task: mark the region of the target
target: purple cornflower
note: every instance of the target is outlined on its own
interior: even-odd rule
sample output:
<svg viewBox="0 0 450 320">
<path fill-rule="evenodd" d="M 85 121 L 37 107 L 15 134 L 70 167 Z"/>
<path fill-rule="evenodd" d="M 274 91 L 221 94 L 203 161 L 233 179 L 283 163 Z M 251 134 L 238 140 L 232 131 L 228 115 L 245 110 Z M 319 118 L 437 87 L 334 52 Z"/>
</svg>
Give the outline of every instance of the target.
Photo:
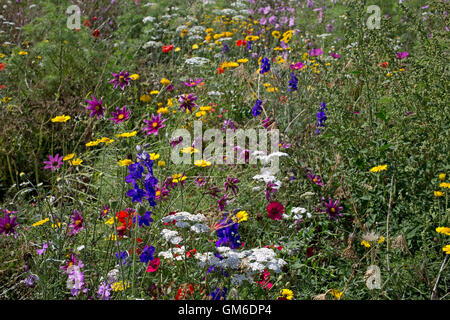
<svg viewBox="0 0 450 320">
<path fill-rule="evenodd" d="M 318 49 L 312 49 L 307 53 L 311 56 L 318 56 L 323 54 L 323 52 L 321 48 L 316 48 Z"/>
<path fill-rule="evenodd" d="M 102 105 L 102 100 L 101 98 L 99 102 L 97 99 L 93 94 L 92 96 L 92 100 L 86 100 L 85 102 L 89 104 L 89 106 L 85 109 L 91 111 L 90 116 L 91 117 L 97 116 L 97 120 L 100 116 L 101 118 L 104 114 L 105 109 Z"/>
<path fill-rule="evenodd" d="M 331 56 L 336 59 L 339 59 L 340 57 L 340 55 L 332 52 L 330 52 L 330 56 Z"/>
<path fill-rule="evenodd" d="M 49 169 L 52 171 L 59 169 L 60 167 L 63 163 L 62 158 L 63 160 L 63 156 L 59 156 L 59 154 L 54 155 L 56 156 L 49 155 L 49 160 L 42 163 L 46 164 L 44 168 L 45 169 Z"/>
<path fill-rule="evenodd" d="M 288 91 L 294 90 L 292 91 L 294 91 L 298 89 L 297 85 L 298 81 L 298 79 L 293 72 L 292 74 L 291 72 L 291 77 L 289 81 L 289 86 Z"/>
<path fill-rule="evenodd" d="M 332 198 L 329 198 L 328 203 L 323 197 L 322 199 L 322 204 L 325 208 L 325 211 L 322 211 L 329 214 L 329 218 L 330 220 L 333 219 L 337 221 L 338 220 L 338 216 L 342 216 L 341 210 L 342 212 L 343 208 L 342 206 L 338 207 L 339 201 L 340 200 L 333 201 Z"/>
<path fill-rule="evenodd" d="M 261 61 L 261 66 L 259 70 L 260 75 L 261 74 L 264 74 L 270 71 L 270 62 L 268 58 L 264 57 Z"/>
<path fill-rule="evenodd" d="M 232 189 L 231 190 L 235 196 L 236 196 L 239 190 L 238 186 L 236 184 L 240 182 L 240 180 L 236 178 L 228 176 L 227 175 L 227 179 L 225 183 L 224 184 L 225 188 L 225 192 L 229 191 L 228 190 L 228 189 Z"/>
<path fill-rule="evenodd" d="M 267 181 L 265 192 L 265 196 L 267 200 L 268 201 L 272 201 L 272 194 L 278 192 L 279 186 L 278 184 L 274 183 L 269 181 L 268 183 Z"/>
<path fill-rule="evenodd" d="M 228 194 L 227 193 L 223 195 L 222 198 L 221 198 L 217 201 L 220 211 L 223 211 L 225 207 L 226 206 L 230 203 L 229 202 Z"/>
<path fill-rule="evenodd" d="M 227 119 L 226 121 L 225 119 L 222 127 L 222 130 L 225 131 L 229 128 L 233 130 L 236 130 L 236 125 L 234 121 L 230 119 Z"/>
<path fill-rule="evenodd" d="M 324 186 L 324 184 L 321 180 L 320 176 L 312 174 L 309 170 L 307 174 L 308 179 L 316 185 L 320 186 Z"/>
<path fill-rule="evenodd" d="M 144 122 L 147 126 L 142 130 L 147 134 L 145 135 L 149 135 L 152 134 L 157 135 L 159 130 L 160 129 L 166 126 L 162 124 L 168 119 L 161 119 L 161 115 L 159 112 L 155 117 L 152 113 L 152 119 L 150 120 L 144 120 Z"/>
<path fill-rule="evenodd" d="M 264 120 L 263 121 L 263 125 L 267 130 L 274 122 L 274 120 L 272 120 L 268 117 Z"/>
<path fill-rule="evenodd" d="M 121 109 L 118 107 L 116 107 L 116 112 L 111 112 L 111 115 L 114 117 L 109 119 L 113 121 L 116 124 L 123 122 L 128 119 L 129 119 L 130 111 L 128 111 L 126 106 L 122 106 L 124 107 Z"/>
<path fill-rule="evenodd" d="M 16 217 L 12 217 L 11 218 L 10 213 L 5 213 L 4 217 L 2 218 L 0 218 L 0 234 L 4 234 L 3 233 L 7 236 L 11 235 L 12 234 L 16 234 L 16 232 L 15 227 L 18 225 L 16 221 L 17 218 Z"/>
<path fill-rule="evenodd" d="M 193 93 L 187 95 L 185 94 L 180 96 L 179 100 L 180 104 L 181 102 L 180 109 L 183 109 L 183 111 L 189 110 L 189 112 L 192 112 L 192 109 L 197 107 L 197 106 L 194 102 L 198 97 L 196 97 Z"/>
<path fill-rule="evenodd" d="M 81 213 L 76 210 L 75 209 L 71 218 L 72 219 L 72 223 L 68 226 L 71 230 L 70 229 L 69 236 L 70 236 L 78 234 L 83 228 L 83 224 L 84 220 L 81 214 Z"/>
<path fill-rule="evenodd" d="M 189 87 L 194 87 L 196 86 L 204 80 L 202 78 L 198 78 L 194 80 L 191 77 L 189 82 L 184 82 L 184 86 L 185 85 Z"/>
<path fill-rule="evenodd" d="M 397 58 L 399 59 L 403 59 L 407 57 L 408 57 L 409 53 L 406 51 L 402 52 L 398 52 L 397 54 Z"/>
<path fill-rule="evenodd" d="M 262 101 L 259 99 L 257 99 L 253 108 L 252 109 L 252 114 L 254 117 L 259 116 L 262 112 L 263 111 L 262 106 Z"/>
<path fill-rule="evenodd" d="M 129 76 L 129 72 L 125 72 L 123 69 L 120 73 L 116 74 L 117 73 L 112 73 L 114 79 L 110 80 L 109 83 L 114 85 L 113 88 L 116 89 L 120 84 L 121 89 L 124 90 L 125 86 L 129 86 L 132 79 Z"/>
</svg>

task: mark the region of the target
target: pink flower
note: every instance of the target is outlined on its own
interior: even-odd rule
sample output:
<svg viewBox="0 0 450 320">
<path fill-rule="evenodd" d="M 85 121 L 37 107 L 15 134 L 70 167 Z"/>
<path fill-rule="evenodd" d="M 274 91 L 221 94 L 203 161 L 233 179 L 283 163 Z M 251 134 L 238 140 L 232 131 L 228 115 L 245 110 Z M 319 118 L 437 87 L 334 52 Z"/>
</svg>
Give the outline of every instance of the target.
<svg viewBox="0 0 450 320">
<path fill-rule="evenodd" d="M 275 201 L 270 203 L 269 203 L 267 207 L 267 210 L 269 218 L 273 220 L 281 220 L 282 216 L 283 213 L 284 215 L 285 210 L 284 206 L 280 203 Z"/>
<path fill-rule="evenodd" d="M 159 130 L 160 129 L 166 126 L 162 124 L 168 119 L 161 119 L 161 115 L 159 112 L 155 117 L 152 113 L 152 119 L 150 120 L 144 120 L 144 122 L 147 126 L 142 130 L 147 134 L 145 135 L 149 135 L 152 134 L 157 135 Z"/>
<path fill-rule="evenodd" d="M 158 258 L 154 258 L 156 259 L 151 260 L 147 269 L 146 272 L 154 272 L 158 270 L 160 263 L 160 259 Z"/>
</svg>

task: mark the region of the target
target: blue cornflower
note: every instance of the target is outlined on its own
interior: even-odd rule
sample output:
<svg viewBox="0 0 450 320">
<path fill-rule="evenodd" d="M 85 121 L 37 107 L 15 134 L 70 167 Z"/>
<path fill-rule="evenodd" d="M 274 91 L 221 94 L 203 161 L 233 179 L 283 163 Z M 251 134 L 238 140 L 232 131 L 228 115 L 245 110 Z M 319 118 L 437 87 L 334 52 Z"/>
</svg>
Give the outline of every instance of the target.
<svg viewBox="0 0 450 320">
<path fill-rule="evenodd" d="M 149 262 L 150 261 L 154 259 L 153 255 L 155 251 L 155 247 L 146 245 L 143 250 L 140 256 L 140 261 L 145 263 L 148 264 Z"/>
<path fill-rule="evenodd" d="M 298 89 L 297 85 L 298 81 L 298 79 L 294 73 L 291 73 L 291 79 L 289 81 L 289 86 L 288 91 L 294 90 L 294 91 Z"/>
<path fill-rule="evenodd" d="M 255 115 L 255 117 L 259 115 L 260 115 L 263 110 L 262 107 L 262 101 L 259 99 L 258 98 L 255 102 L 255 104 L 253 108 L 252 109 L 252 113 L 254 117 Z"/>
<path fill-rule="evenodd" d="M 324 124 L 327 119 L 326 113 L 324 112 L 329 110 L 326 108 L 326 104 L 327 103 L 323 102 L 322 103 L 317 114 L 318 122 L 317 121 L 316 132 L 317 134 L 320 133 L 320 127 L 325 127 L 325 124 Z"/>
<path fill-rule="evenodd" d="M 225 295 L 226 297 L 227 292 L 227 288 L 225 287 L 221 289 L 217 288 L 216 287 L 214 291 L 210 293 L 209 297 L 213 300 L 226 300 Z"/>
<path fill-rule="evenodd" d="M 155 221 L 151 218 L 151 213 L 153 212 L 147 211 L 146 211 L 144 215 L 145 216 L 137 216 L 139 227 L 142 227 L 142 225 L 150 226 L 150 222 L 151 222 Z M 133 218 L 133 223 L 137 222 L 136 221 L 136 217 Z"/>
<path fill-rule="evenodd" d="M 264 57 L 261 61 L 261 66 L 259 72 L 260 74 L 264 74 L 269 71 L 270 71 L 270 62 L 268 58 Z"/>
</svg>

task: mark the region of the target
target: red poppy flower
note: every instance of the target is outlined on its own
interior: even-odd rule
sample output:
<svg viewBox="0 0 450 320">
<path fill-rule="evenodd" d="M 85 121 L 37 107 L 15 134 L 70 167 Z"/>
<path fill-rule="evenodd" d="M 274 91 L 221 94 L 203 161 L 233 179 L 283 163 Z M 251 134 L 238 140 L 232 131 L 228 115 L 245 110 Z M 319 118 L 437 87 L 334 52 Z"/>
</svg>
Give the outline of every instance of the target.
<svg viewBox="0 0 450 320">
<path fill-rule="evenodd" d="M 95 15 L 93 18 L 93 20 L 97 20 L 98 19 Z"/>
<path fill-rule="evenodd" d="M 275 201 L 270 203 L 269 203 L 267 207 L 267 210 L 269 218 L 273 220 L 281 220 L 282 216 L 283 213 L 284 215 L 285 210 L 284 206 L 280 203 Z"/>
<path fill-rule="evenodd" d="M 147 272 L 153 272 L 157 271 L 157 268 L 158 270 L 160 263 L 160 259 L 158 258 L 154 258 L 156 259 L 151 260 L 149 265 L 146 271 Z"/>
<path fill-rule="evenodd" d="M 89 20 L 87 19 L 85 19 L 85 21 L 83 23 L 84 26 L 89 27 L 91 26 L 91 24 Z"/>
<path fill-rule="evenodd" d="M 236 46 L 245 46 L 247 43 L 248 42 L 242 39 L 240 41 L 239 39 L 236 43 Z"/>
<path fill-rule="evenodd" d="M 95 29 L 92 34 L 92 36 L 97 37 L 101 36 L 100 35 L 100 33 L 98 29 Z"/>
<path fill-rule="evenodd" d="M 189 258 L 192 256 L 194 256 L 196 253 L 197 252 L 196 249 L 191 249 L 193 250 L 188 250 L 190 251 L 186 252 L 186 257 Z"/>
<path fill-rule="evenodd" d="M 172 45 L 167 45 L 162 47 L 162 51 L 165 53 L 167 53 L 174 49 L 174 46 Z"/>
<path fill-rule="evenodd" d="M 279 99 L 280 102 L 282 103 L 286 103 L 287 101 L 287 97 L 285 96 L 281 96 Z"/>
<path fill-rule="evenodd" d="M 3 71 L 6 66 L 6 64 L 4 63 L 0 63 L 0 71 Z"/>
<path fill-rule="evenodd" d="M 0 85 L 0 90 L 7 88 L 6 87 L 6 85 Z"/>
<path fill-rule="evenodd" d="M 380 64 L 382 65 L 381 66 L 384 68 L 386 68 L 388 66 L 388 62 L 384 62 Z"/>
<path fill-rule="evenodd" d="M 220 67 L 218 69 L 218 74 L 220 74 L 224 73 L 224 69 Z"/>
</svg>

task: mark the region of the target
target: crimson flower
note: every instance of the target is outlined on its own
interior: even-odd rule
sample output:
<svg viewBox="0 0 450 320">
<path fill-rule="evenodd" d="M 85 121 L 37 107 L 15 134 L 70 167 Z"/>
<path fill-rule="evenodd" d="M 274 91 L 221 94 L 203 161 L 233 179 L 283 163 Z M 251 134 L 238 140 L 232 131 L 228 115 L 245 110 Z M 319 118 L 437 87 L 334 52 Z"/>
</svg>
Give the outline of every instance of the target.
<svg viewBox="0 0 450 320">
<path fill-rule="evenodd" d="M 167 45 L 162 47 L 162 51 L 165 53 L 167 53 L 174 49 L 174 46 L 172 45 Z"/>
<path fill-rule="evenodd" d="M 285 210 L 284 206 L 280 203 L 275 201 L 270 203 L 269 203 L 267 207 L 267 210 L 269 218 L 273 220 L 281 220 L 282 216 L 283 213 L 284 215 Z"/>
</svg>

